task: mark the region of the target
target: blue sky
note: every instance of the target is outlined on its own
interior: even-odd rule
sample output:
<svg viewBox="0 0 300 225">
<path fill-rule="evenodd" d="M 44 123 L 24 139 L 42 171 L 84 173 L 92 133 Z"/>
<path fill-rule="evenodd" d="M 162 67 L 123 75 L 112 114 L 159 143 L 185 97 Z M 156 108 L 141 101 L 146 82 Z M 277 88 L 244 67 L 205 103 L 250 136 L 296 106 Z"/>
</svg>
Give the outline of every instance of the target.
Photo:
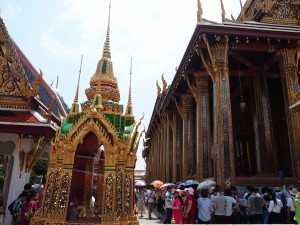
<svg viewBox="0 0 300 225">
<path fill-rule="evenodd" d="M 25 0 L 0 0 L 1 13 L 9 33 L 36 69 L 42 69 L 45 81 L 49 84 L 59 76 L 58 90 L 70 107 L 74 99 L 81 55 L 84 54 L 80 86 L 79 101 L 82 102 L 86 100 L 85 89 L 89 87 L 89 82 L 96 69 L 97 63 L 101 56 L 107 28 L 108 10 L 109 0 Z M 156 79 L 161 83 L 161 74 L 165 73 L 165 78 L 170 85 L 175 74 L 175 67 L 179 65 L 196 25 L 197 11 L 197 0 L 112 0 L 111 17 L 111 50 L 115 76 L 117 77 L 121 96 L 121 102 L 126 108 L 128 94 L 130 63 L 130 58 L 133 58 L 132 99 L 136 120 L 145 113 L 143 124 L 147 127 L 152 114 L 153 107 L 157 96 Z M 221 18 L 220 0 L 201 0 L 204 14 L 204 18 L 219 22 Z M 239 0 L 223 0 L 226 12 L 226 17 L 230 18 L 231 12 L 236 18 L 240 9 Z M 141 156 L 142 140 L 138 152 L 137 169 L 144 169 L 145 163 Z"/>
</svg>

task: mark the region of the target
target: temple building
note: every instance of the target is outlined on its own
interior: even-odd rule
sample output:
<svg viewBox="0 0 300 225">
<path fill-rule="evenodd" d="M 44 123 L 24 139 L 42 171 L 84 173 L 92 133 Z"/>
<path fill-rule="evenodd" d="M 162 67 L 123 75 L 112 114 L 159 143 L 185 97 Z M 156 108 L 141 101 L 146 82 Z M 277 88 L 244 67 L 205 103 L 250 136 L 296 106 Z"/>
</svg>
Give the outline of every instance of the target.
<svg viewBox="0 0 300 225">
<path fill-rule="evenodd" d="M 0 169 L 4 179 L 0 185 L 0 214 L 5 213 L 5 224 L 11 224 L 11 217 L 7 207 L 23 190 L 24 185 L 29 182 L 31 169 L 41 156 L 45 157 L 49 156 L 50 142 L 55 136 L 57 130 L 60 123 L 60 116 L 67 116 L 66 111 L 58 94 L 43 80 L 41 71 L 37 72 L 21 50 L 8 33 L 2 18 L 0 18 Z"/>
<path fill-rule="evenodd" d="M 146 181 L 157 179 L 167 182 L 178 182 L 190 179 L 202 180 L 212 178 L 223 187 L 228 185 L 247 186 L 252 185 L 257 186 L 291 184 L 298 184 L 300 169 L 299 98 L 299 61 L 300 53 L 299 49 L 300 37 L 300 2 L 295 0 L 285 1 L 249 0 L 242 6 L 239 18 L 226 19 L 223 1 L 221 0 L 222 23 L 214 22 L 202 18 L 202 9 L 200 0 L 198 1 L 197 25 L 173 80 L 171 85 L 167 85 L 163 78 L 163 88 L 157 83 L 158 94 L 147 133 L 143 153 L 146 163 Z"/>
<path fill-rule="evenodd" d="M 102 57 L 99 61 L 94 74 L 90 80 L 90 86 L 85 91 L 87 101 L 81 103 L 81 111 L 78 100 L 81 65 L 80 67 L 77 90 L 69 114 L 63 120 L 62 125 L 59 129 L 54 140 L 51 144 L 50 157 L 50 164 L 47 175 L 44 199 L 40 209 L 31 220 L 31 224 L 39 225 L 44 224 L 100 224 L 135 224 L 139 222 L 134 214 L 134 169 L 137 158 L 136 153 L 140 138 L 144 131 L 138 131 L 142 118 L 135 120 L 131 95 L 131 81 L 132 69 L 130 69 L 130 81 L 128 101 L 124 114 L 123 105 L 119 104 L 120 96 L 117 79 L 114 74 L 110 48 L 110 12 L 109 14 L 108 27 Z"/>
</svg>

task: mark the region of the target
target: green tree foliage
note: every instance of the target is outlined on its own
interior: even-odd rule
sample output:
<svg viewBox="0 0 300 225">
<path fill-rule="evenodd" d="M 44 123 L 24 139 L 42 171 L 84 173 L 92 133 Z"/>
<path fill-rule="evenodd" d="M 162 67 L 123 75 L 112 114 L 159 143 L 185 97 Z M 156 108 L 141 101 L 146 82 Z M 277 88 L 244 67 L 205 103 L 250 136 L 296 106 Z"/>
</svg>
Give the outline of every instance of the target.
<svg viewBox="0 0 300 225">
<path fill-rule="evenodd" d="M 46 176 L 48 167 L 48 159 L 46 158 L 42 158 L 40 159 L 39 159 L 35 165 L 34 165 L 32 169 L 32 173 L 39 176 Z"/>
</svg>

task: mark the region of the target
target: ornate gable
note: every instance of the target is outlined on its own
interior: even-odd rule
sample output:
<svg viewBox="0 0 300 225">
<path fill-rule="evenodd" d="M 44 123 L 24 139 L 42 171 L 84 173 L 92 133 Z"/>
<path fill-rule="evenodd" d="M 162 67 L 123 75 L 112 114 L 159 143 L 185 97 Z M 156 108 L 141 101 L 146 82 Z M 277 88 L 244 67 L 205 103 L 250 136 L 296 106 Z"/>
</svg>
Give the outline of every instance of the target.
<svg viewBox="0 0 300 225">
<path fill-rule="evenodd" d="M 20 105 L 25 106 L 25 105 L 29 106 L 29 98 L 38 94 L 38 85 L 40 82 L 42 77 L 42 73 L 31 85 L 25 73 L 25 71 L 18 55 L 10 37 L 8 33 L 2 18 L 0 18 L 0 96 L 2 96 L 0 103 L 2 106 L 7 107 L 14 103 L 18 108 Z M 11 101 L 11 98 L 14 98 L 14 101 Z"/>
<path fill-rule="evenodd" d="M 280 24 L 289 25 L 299 25 L 300 21 L 299 10 L 300 4 L 300 0 L 252 0 L 246 2 L 239 17 L 239 19 L 243 21 L 248 20 L 252 20 L 260 22 Z"/>
</svg>

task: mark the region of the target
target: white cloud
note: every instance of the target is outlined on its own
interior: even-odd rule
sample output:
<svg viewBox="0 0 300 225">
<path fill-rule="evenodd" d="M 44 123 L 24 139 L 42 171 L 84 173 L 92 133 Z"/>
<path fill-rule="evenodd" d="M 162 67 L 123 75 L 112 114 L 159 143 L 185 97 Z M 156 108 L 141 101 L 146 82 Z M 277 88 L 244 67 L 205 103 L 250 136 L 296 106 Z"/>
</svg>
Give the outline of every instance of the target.
<svg viewBox="0 0 300 225">
<path fill-rule="evenodd" d="M 14 3 L 16 4 L 13 4 L 7 1 L 5 1 L 4 6 L 5 6 L 4 10 L 8 10 L 6 11 L 9 17 L 16 17 L 22 10 L 22 9 L 20 5 L 21 4 Z"/>
</svg>

